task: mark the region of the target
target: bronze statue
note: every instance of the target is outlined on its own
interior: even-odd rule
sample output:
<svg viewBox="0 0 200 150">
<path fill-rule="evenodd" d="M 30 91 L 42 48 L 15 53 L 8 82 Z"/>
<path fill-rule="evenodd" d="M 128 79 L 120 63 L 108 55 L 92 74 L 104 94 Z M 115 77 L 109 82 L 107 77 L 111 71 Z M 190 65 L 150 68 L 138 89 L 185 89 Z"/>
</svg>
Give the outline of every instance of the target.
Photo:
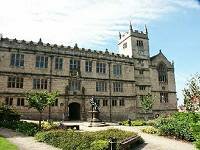
<svg viewBox="0 0 200 150">
<path fill-rule="evenodd" d="M 98 105 L 96 101 L 95 97 L 93 97 L 90 99 L 90 103 L 92 106 L 92 110 L 97 111 L 99 111 Z"/>
</svg>

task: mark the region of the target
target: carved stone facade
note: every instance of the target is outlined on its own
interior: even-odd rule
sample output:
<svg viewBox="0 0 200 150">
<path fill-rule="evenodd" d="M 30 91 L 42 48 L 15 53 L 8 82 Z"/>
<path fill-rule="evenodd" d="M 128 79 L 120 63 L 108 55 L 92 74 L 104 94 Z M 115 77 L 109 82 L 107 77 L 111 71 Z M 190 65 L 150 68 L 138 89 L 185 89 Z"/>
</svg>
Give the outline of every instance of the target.
<svg viewBox="0 0 200 150">
<path fill-rule="evenodd" d="M 145 33 L 132 30 L 131 25 L 129 32 L 124 35 L 120 35 L 119 48 L 120 54 L 109 53 L 107 50 L 104 52 L 81 48 L 76 45 L 73 47 L 69 47 L 45 44 L 41 40 L 37 43 L 5 38 L 0 38 L 0 101 L 15 108 L 21 113 L 23 118 L 34 119 L 38 118 L 38 114 L 36 110 L 32 109 L 28 109 L 26 100 L 23 93 L 27 91 L 39 91 L 43 90 L 52 91 L 57 91 L 61 94 L 53 107 L 47 108 L 43 114 L 44 119 L 49 117 L 54 119 L 79 120 L 87 120 L 91 114 L 87 112 L 91 109 L 90 100 L 93 95 L 97 99 L 102 120 L 115 121 L 120 120 L 124 120 L 129 118 L 134 119 L 140 117 L 142 113 L 140 105 L 141 96 L 150 93 L 155 96 L 155 103 L 153 107 L 152 115 L 163 113 L 170 113 L 177 110 L 174 70 L 174 65 L 160 52 L 157 56 L 149 57 L 149 49 L 148 34 L 147 29 Z"/>
</svg>

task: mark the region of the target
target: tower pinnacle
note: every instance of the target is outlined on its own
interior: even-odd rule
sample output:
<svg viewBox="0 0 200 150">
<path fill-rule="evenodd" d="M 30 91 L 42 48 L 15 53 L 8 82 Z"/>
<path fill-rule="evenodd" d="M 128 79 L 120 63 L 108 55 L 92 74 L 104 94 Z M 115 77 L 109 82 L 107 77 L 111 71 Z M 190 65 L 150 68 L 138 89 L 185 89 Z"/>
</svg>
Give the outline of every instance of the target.
<svg viewBox="0 0 200 150">
<path fill-rule="evenodd" d="M 133 30 L 131 20 L 130 23 L 130 30 L 132 33 Z"/>
<path fill-rule="evenodd" d="M 121 39 L 121 33 L 119 31 L 119 39 Z"/>
<path fill-rule="evenodd" d="M 148 34 L 148 30 L 146 24 L 145 25 L 145 33 Z"/>
</svg>

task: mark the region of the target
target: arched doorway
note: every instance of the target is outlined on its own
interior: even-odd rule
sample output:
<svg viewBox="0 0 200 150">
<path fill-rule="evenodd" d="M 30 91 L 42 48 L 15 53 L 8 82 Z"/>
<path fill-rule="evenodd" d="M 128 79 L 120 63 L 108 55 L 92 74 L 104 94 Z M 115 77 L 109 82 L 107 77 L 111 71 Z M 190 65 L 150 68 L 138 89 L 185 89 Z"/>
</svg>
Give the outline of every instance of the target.
<svg viewBox="0 0 200 150">
<path fill-rule="evenodd" d="M 69 120 L 80 120 L 80 104 L 78 103 L 72 102 L 74 103 L 69 104 Z"/>
</svg>

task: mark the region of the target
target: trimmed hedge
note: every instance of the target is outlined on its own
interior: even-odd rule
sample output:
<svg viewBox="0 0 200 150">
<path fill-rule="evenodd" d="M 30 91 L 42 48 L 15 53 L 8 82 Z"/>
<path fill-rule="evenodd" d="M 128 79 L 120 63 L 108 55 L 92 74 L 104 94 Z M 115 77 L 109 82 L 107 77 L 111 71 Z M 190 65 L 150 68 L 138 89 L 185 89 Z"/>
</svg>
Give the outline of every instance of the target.
<svg viewBox="0 0 200 150">
<path fill-rule="evenodd" d="M 0 120 L 3 121 L 19 121 L 20 120 L 20 116 L 15 110 L 10 108 L 10 107 L 3 105 L 5 106 L 0 106 Z"/>
<path fill-rule="evenodd" d="M 76 132 L 71 130 L 67 131 L 59 130 L 53 131 L 41 132 L 37 133 L 35 137 L 36 139 L 37 140 L 41 142 L 45 142 L 56 147 L 60 148 L 64 150 L 89 150 L 106 150 L 108 146 L 108 139 L 111 137 L 116 137 L 118 142 L 125 139 L 129 137 L 136 136 L 136 134 L 132 132 L 129 132 L 116 129 L 111 129 L 107 130 L 94 132 Z"/>
<path fill-rule="evenodd" d="M 40 131 L 39 126 L 37 124 L 29 122 L 23 121 L 0 121 L 0 127 L 2 127 L 12 129 L 18 132 L 20 132 L 24 134 L 29 136 L 33 136 L 38 132 Z"/>
</svg>

